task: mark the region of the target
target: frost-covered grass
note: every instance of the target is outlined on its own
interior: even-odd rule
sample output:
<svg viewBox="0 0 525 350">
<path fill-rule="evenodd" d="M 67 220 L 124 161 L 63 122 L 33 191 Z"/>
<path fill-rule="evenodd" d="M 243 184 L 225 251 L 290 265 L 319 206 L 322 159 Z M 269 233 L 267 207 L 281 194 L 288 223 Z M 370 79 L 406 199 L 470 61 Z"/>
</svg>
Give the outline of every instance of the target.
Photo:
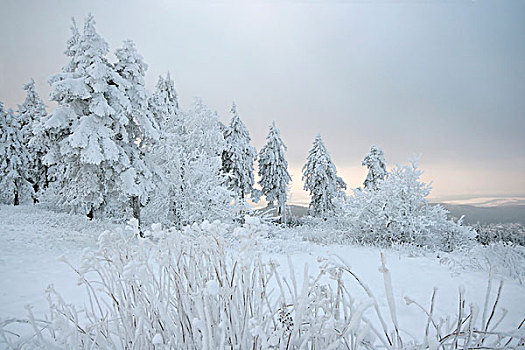
<svg viewBox="0 0 525 350">
<path fill-rule="evenodd" d="M 112 229 L 121 226 L 108 220 L 90 220 L 84 215 L 76 215 L 60 212 L 53 212 L 40 205 L 24 204 L 20 206 L 4 205 L 0 204 L 0 230 L 2 238 L 7 243 L 2 246 L 3 255 L 12 250 L 17 252 L 21 249 L 29 250 L 43 248 L 47 251 L 50 247 L 59 251 L 65 245 L 69 248 L 73 245 L 81 249 L 88 247 L 96 247 L 98 237 L 103 230 Z"/>
<path fill-rule="evenodd" d="M 521 284 L 525 284 L 525 247 L 511 243 L 499 242 L 494 242 L 486 245 L 475 244 L 468 248 L 449 254 L 443 256 L 441 260 L 443 264 L 445 264 L 456 270 L 478 270 L 509 277 L 517 281 Z"/>
<path fill-rule="evenodd" d="M 460 289 L 455 301 L 457 312 L 444 315 L 439 300 L 440 291 L 429 289 L 427 300 L 406 297 L 404 307 L 395 287 L 400 277 L 392 273 L 383 254 L 375 275 L 381 279 L 381 284 L 369 284 L 373 276 L 359 274 L 335 248 L 330 255 L 303 266 L 293 254 L 279 262 L 270 259 L 276 255 L 265 253 L 267 246 L 276 248 L 269 241 L 276 240 L 285 248 L 284 239 L 267 240 L 273 228 L 261 224 L 255 219 L 249 219 L 243 227 L 233 227 L 216 223 L 189 226 L 182 230 L 163 230 L 154 225 L 147 239 L 136 238 L 138 231 L 133 226 L 107 231 L 99 237 L 97 249 L 85 251 L 79 266 L 71 265 L 88 297 L 84 307 L 66 302 L 52 287 L 48 289 L 49 310 L 45 316 L 30 312 L 26 319 L 7 319 L 1 323 L 3 343 L 9 347 L 34 348 L 112 348 L 123 349 L 186 348 L 190 349 L 255 348 L 259 349 L 326 348 L 331 349 L 384 348 L 500 348 L 520 345 L 525 334 L 518 328 L 519 322 L 512 327 L 504 318 L 506 312 L 498 309 L 499 304 L 504 302 L 502 283 L 490 280 L 485 297 L 471 304 L 464 289 Z M 23 324 L 31 327 L 31 332 L 20 340 L 14 333 Z M 416 327 L 405 319 L 407 310 L 423 323 Z"/>
</svg>

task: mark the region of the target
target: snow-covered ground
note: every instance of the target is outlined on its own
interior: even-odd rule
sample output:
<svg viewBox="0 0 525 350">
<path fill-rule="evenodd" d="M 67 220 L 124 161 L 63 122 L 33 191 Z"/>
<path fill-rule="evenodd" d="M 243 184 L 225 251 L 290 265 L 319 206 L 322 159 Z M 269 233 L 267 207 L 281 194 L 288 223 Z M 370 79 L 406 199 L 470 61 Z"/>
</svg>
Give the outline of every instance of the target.
<svg viewBox="0 0 525 350">
<path fill-rule="evenodd" d="M 74 265 L 78 264 L 82 250 L 95 248 L 98 235 L 105 230 L 114 229 L 119 225 L 108 222 L 90 221 L 81 216 L 53 213 L 37 206 L 23 205 L 18 207 L 0 206 L 0 319 L 12 317 L 22 318 L 27 316 L 25 305 L 30 304 L 36 316 L 46 311 L 47 307 L 44 291 L 49 284 L 54 284 L 56 290 L 69 302 L 80 305 L 85 302 L 83 289 L 76 285 L 77 279 L 75 273 L 59 257 L 63 255 Z M 272 259 L 279 263 L 283 274 L 289 273 L 288 256 L 293 263 L 298 279 L 302 276 L 304 265 L 308 263 L 310 274 L 315 274 L 318 269 L 318 257 L 330 258 L 336 255 L 344 259 L 360 279 L 370 287 L 387 316 L 388 306 L 383 279 L 379 271 L 381 250 L 385 254 L 387 265 L 391 272 L 397 311 L 402 330 L 420 336 L 425 324 L 425 315 L 413 305 L 406 305 L 403 298 L 407 296 L 425 306 L 429 305 L 433 288 L 437 286 L 436 314 L 453 316 L 457 312 L 458 288 L 464 286 L 467 303 L 474 303 L 483 307 L 488 277 L 487 272 L 479 271 L 451 269 L 442 263 L 437 253 L 429 253 L 412 256 L 403 250 L 382 250 L 378 248 L 341 245 L 320 245 L 304 241 L 300 237 L 300 233 L 289 235 L 290 230 L 284 230 L 271 238 L 259 240 L 256 249 L 266 259 Z M 502 329 L 515 327 L 525 318 L 525 286 L 509 277 L 496 276 L 496 279 L 503 279 L 505 284 L 499 306 L 509 311 L 502 325 Z M 352 294 L 356 300 L 367 298 L 362 289 L 354 280 Z M 496 288 L 494 284 L 491 299 L 493 300 Z"/>
<path fill-rule="evenodd" d="M 29 304 L 35 307 L 33 311 L 37 314 L 46 310 L 47 304 L 43 292 L 51 283 L 71 301 L 82 301 L 82 290 L 76 287 L 76 279 L 75 274 L 59 257 L 63 256 L 73 263 L 78 263 L 83 250 L 96 248 L 97 237 L 103 230 L 113 228 L 119 225 L 97 221 L 90 221 L 83 216 L 54 213 L 31 205 L 24 205 L 17 207 L 1 205 L 0 210 L 0 317 L 22 317 L 26 315 L 25 305 Z"/>
</svg>

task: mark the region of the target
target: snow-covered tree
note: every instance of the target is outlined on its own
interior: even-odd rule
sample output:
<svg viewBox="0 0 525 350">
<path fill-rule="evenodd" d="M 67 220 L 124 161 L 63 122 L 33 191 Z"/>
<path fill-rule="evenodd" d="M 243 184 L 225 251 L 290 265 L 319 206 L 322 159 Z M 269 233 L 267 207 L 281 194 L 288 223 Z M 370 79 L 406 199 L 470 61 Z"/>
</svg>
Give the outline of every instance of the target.
<svg viewBox="0 0 525 350">
<path fill-rule="evenodd" d="M 362 162 L 362 165 L 368 167 L 368 173 L 366 178 L 363 184 L 365 189 L 370 190 L 376 190 L 378 187 L 380 182 L 384 180 L 387 175 L 387 173 L 384 154 L 382 148 L 372 145 L 369 153 L 365 157 Z"/>
<path fill-rule="evenodd" d="M 56 195 L 59 187 L 58 183 L 54 183 L 60 178 L 63 178 L 63 174 L 65 170 L 60 148 L 61 148 L 60 142 L 71 132 L 71 127 L 74 117 L 67 105 L 70 99 L 57 96 L 56 100 L 63 98 L 62 107 L 56 109 L 45 117 L 40 120 L 33 130 L 35 134 L 32 143 L 47 146 L 41 162 L 47 169 L 47 175 L 44 186 L 46 189 L 51 185 L 52 189 L 44 193 L 48 201 L 57 202 L 60 198 Z M 66 45 L 65 55 L 70 57 L 70 61 L 62 69 L 63 74 L 58 74 L 51 77 L 48 81 L 52 86 L 54 81 L 71 79 L 72 84 L 80 84 L 80 79 L 72 80 L 80 76 L 73 74 L 79 65 L 78 56 L 80 49 L 79 43 L 81 35 L 74 19 L 72 19 L 72 24 L 70 28 L 72 34 Z M 50 98 L 53 100 L 52 93 Z"/>
<path fill-rule="evenodd" d="M 306 162 L 302 169 L 303 173 L 304 189 L 310 192 L 311 200 L 309 207 L 310 213 L 314 216 L 319 216 L 325 218 L 331 215 L 341 206 L 344 195 L 343 189 L 346 189 L 346 184 L 342 178 L 338 177 L 336 168 L 320 135 L 316 136 Z"/>
<path fill-rule="evenodd" d="M 73 36 L 68 43 L 66 54 L 72 58 L 61 74 L 54 75 L 49 80 L 52 89 L 50 97 L 59 104 L 45 124 L 45 129 L 56 136 L 59 148 L 46 160 L 54 163 L 58 169 L 55 173 L 56 179 L 53 185 L 56 203 L 71 210 L 84 213 L 93 218 L 95 211 L 102 210 L 107 203 L 110 193 L 114 193 L 114 188 L 121 178 L 120 166 L 131 162 L 123 147 L 131 142 L 126 133 L 126 126 L 129 121 L 127 112 L 132 108 L 125 90 L 126 82 L 116 71 L 106 58 L 109 49 L 107 43 L 95 30 L 94 16 L 88 15 L 81 35 L 73 26 Z"/>
<path fill-rule="evenodd" d="M 247 128 L 238 114 L 235 103 L 233 103 L 231 109 L 232 117 L 229 126 L 224 129 L 225 149 L 222 154 L 222 172 L 228 175 L 228 186 L 237 196 L 241 201 L 245 199 L 245 196 L 251 193 L 254 185 L 254 171 L 253 164 L 257 155 L 256 149 L 250 145 L 251 139 Z"/>
<path fill-rule="evenodd" d="M 0 101 L 0 200 L 4 203 L 10 203 L 17 205 L 34 193 L 31 185 L 26 179 L 26 171 L 29 160 L 29 153 L 23 142 L 20 123 L 14 112 L 10 109 L 5 111 L 3 104 Z"/>
<path fill-rule="evenodd" d="M 159 140 L 156 146 L 148 153 L 148 157 L 156 166 L 156 173 L 160 174 L 161 180 L 157 182 L 157 187 L 152 200 L 146 208 L 149 217 L 155 221 L 160 221 L 169 224 L 182 222 L 182 204 L 179 200 L 182 183 L 182 167 L 183 147 L 182 149 L 184 127 L 182 118 L 183 114 L 180 108 L 174 82 L 168 73 L 166 78 L 159 76 L 155 91 L 149 98 L 149 107 L 159 128 Z"/>
<path fill-rule="evenodd" d="M 124 81 L 123 89 L 129 101 L 124 112 L 126 122 L 115 124 L 119 127 L 117 131 L 117 141 L 125 155 L 124 162 L 119 164 L 120 180 L 115 187 L 115 193 L 123 195 L 130 198 L 134 217 L 140 221 L 140 206 L 146 203 L 155 186 L 154 182 L 155 178 L 154 166 L 150 163 L 146 153 L 150 152 L 155 143 L 159 140 L 159 134 L 153 114 L 149 109 L 148 100 L 149 96 L 146 90 L 144 78 L 147 67 L 132 41 L 125 41 L 123 47 L 117 50 L 115 54 L 118 60 L 114 67 Z M 126 198 L 122 198 L 122 202 L 127 202 Z"/>
<path fill-rule="evenodd" d="M 207 108 L 201 101 L 197 99 L 190 110 L 183 115 L 182 154 L 181 162 L 182 176 L 182 184 L 181 188 L 182 194 L 183 223 L 190 223 L 198 221 L 230 218 L 233 214 L 231 203 L 232 194 L 225 185 L 225 179 L 220 170 L 222 164 L 221 157 L 224 146 L 224 139 L 220 129 L 217 115 Z"/>
<path fill-rule="evenodd" d="M 419 181 L 422 171 L 418 168 L 417 160 L 412 160 L 409 165 L 395 167 L 376 190 L 368 191 L 356 190 L 353 195 L 346 200 L 346 230 L 358 240 L 367 244 L 388 245 L 396 243 L 407 243 L 445 250 L 451 250 L 461 245 L 473 236 L 471 229 L 447 219 L 447 210 L 440 205 L 434 205 L 428 202 L 427 198 L 431 190 L 431 185 Z"/>
<path fill-rule="evenodd" d="M 174 122 L 169 120 L 171 117 L 180 115 L 178 96 L 176 91 L 174 82 L 171 78 L 168 71 L 166 78 L 159 76 L 155 91 L 152 95 L 149 100 L 150 109 L 153 114 L 157 124 L 162 129 L 166 124 Z"/>
<path fill-rule="evenodd" d="M 27 151 L 28 157 L 28 162 L 26 170 L 26 179 L 32 184 L 34 193 L 34 202 L 38 201 L 37 197 L 39 189 L 47 186 L 47 167 L 43 162 L 43 157 L 48 153 L 49 147 L 49 140 L 41 137 L 40 132 L 40 125 L 47 117 L 46 107 L 42 100 L 36 91 L 34 81 L 32 78 L 24 87 L 27 93 L 24 103 L 18 106 L 17 116 L 21 130 L 21 136 L 24 147 Z"/>
<path fill-rule="evenodd" d="M 258 155 L 258 163 L 259 169 L 258 173 L 260 177 L 259 183 L 262 193 L 265 197 L 269 205 L 277 204 L 278 211 L 278 215 L 282 214 L 287 200 L 287 194 L 288 184 L 291 180 L 291 177 L 287 170 L 288 164 L 285 158 L 286 147 L 281 138 L 279 129 L 275 126 L 275 122 L 272 122 L 266 143 L 260 151 Z"/>
<path fill-rule="evenodd" d="M 184 225 L 205 220 L 224 219 L 233 217 L 233 212 L 231 204 L 232 192 L 225 186 L 225 177 L 220 170 L 222 165 L 221 156 L 224 146 L 224 140 L 216 114 L 209 110 L 200 100 L 196 100 L 190 110 L 185 112 L 179 111 L 168 120 L 162 132 L 162 138 L 153 153 L 163 177 L 163 183 L 152 202 L 149 209 L 155 217 L 159 217 L 161 221 Z"/>
<path fill-rule="evenodd" d="M 71 36 L 66 43 L 66 49 L 64 52 L 66 56 L 71 57 L 70 61 L 61 69 L 65 73 L 71 73 L 75 72 L 78 66 L 79 62 L 77 58 L 79 57 L 78 54 L 81 49 L 79 43 L 81 36 L 81 34 L 77 26 L 76 22 L 74 18 L 72 18 L 72 23 L 70 28 L 71 32 Z"/>
</svg>

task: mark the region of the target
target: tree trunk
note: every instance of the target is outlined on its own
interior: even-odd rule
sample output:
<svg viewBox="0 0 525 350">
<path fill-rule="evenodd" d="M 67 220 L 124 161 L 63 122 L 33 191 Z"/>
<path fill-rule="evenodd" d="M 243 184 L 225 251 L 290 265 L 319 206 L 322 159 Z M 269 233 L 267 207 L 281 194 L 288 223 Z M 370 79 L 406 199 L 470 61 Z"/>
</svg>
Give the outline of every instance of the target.
<svg viewBox="0 0 525 350">
<path fill-rule="evenodd" d="M 239 214 L 239 220 L 241 224 L 244 224 L 245 222 L 245 206 L 246 204 L 244 198 L 245 198 L 243 189 L 241 190 L 239 202 L 241 204 L 241 208 Z"/>
<path fill-rule="evenodd" d="M 139 197 L 137 196 L 132 196 L 131 199 L 131 204 L 133 212 L 133 217 L 136 219 L 138 223 L 139 233 L 141 237 L 144 237 L 143 233 L 141 229 L 140 212 L 140 204 Z"/>
<path fill-rule="evenodd" d="M 43 187 L 47 189 L 49 185 L 49 167 L 47 166 L 44 167 L 45 171 L 44 181 L 44 185 Z"/>
<path fill-rule="evenodd" d="M 38 199 L 37 195 L 36 195 L 39 189 L 39 187 L 38 183 L 34 183 L 36 184 L 33 184 L 33 189 L 34 191 L 33 196 L 33 200 L 34 204 L 35 204 L 39 203 L 39 199 Z"/>
<path fill-rule="evenodd" d="M 91 206 L 89 212 L 87 214 L 88 219 L 91 220 L 94 218 L 94 211 L 93 206 Z"/>
<path fill-rule="evenodd" d="M 14 206 L 20 205 L 19 204 L 19 194 L 18 190 L 15 189 L 14 192 Z"/>
</svg>

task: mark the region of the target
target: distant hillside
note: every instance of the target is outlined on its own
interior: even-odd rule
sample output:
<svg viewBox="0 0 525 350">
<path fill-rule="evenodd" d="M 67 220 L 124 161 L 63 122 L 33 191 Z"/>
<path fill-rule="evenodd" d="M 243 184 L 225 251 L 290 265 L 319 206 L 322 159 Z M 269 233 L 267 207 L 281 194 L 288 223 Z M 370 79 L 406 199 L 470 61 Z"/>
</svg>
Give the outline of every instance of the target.
<svg viewBox="0 0 525 350">
<path fill-rule="evenodd" d="M 479 223 L 483 224 L 498 223 L 519 223 L 525 226 L 525 205 L 509 205 L 489 207 L 481 207 L 470 205 L 442 204 L 446 209 L 450 211 L 450 216 L 454 218 L 458 218 L 464 215 L 464 222 L 468 224 L 474 224 Z M 306 206 L 296 205 L 288 205 L 287 207 L 293 216 L 300 217 L 306 215 L 308 209 Z M 270 213 L 271 209 L 266 208 L 257 209 L 258 212 L 266 212 Z"/>
<path fill-rule="evenodd" d="M 519 223 L 525 226 L 525 205 L 510 205 L 490 207 L 480 207 L 469 205 L 462 205 L 442 204 L 449 210 L 452 217 L 458 218 L 465 214 L 464 222 L 469 224 L 482 223 L 480 224 L 499 223 Z"/>
<path fill-rule="evenodd" d="M 286 206 L 288 213 L 291 213 L 291 215 L 297 217 L 301 217 L 307 214 L 308 208 L 309 207 L 304 206 L 291 204 Z M 265 208 L 259 208 L 254 210 L 258 213 L 263 213 L 277 215 L 275 208 L 271 207 L 273 208 L 263 207 Z"/>
</svg>

